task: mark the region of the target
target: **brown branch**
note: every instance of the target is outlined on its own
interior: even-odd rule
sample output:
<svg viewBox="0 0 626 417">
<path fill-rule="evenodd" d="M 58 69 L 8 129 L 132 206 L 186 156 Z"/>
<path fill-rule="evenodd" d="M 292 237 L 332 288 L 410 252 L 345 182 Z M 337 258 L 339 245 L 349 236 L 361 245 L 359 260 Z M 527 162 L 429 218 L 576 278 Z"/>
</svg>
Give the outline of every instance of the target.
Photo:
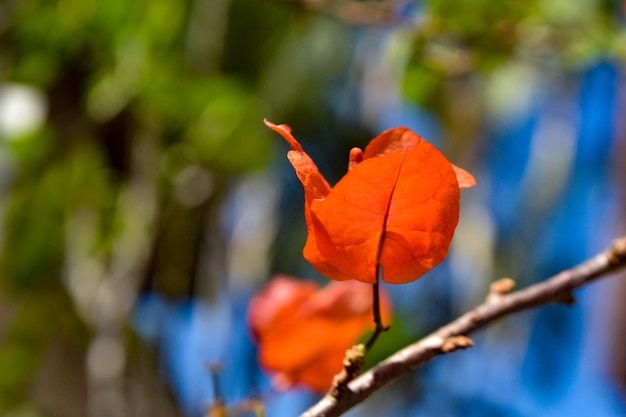
<svg viewBox="0 0 626 417">
<path fill-rule="evenodd" d="M 518 291 L 507 294 L 512 288 L 511 282 L 505 281 L 493 287 L 486 302 L 424 338 L 395 353 L 368 371 L 348 383 L 347 388 L 338 399 L 330 392 L 300 417 L 338 416 L 369 397 L 377 390 L 436 356 L 472 346 L 472 341 L 465 336 L 508 314 L 555 302 L 564 302 L 570 304 L 573 300 L 572 291 L 596 279 L 607 275 L 626 266 L 626 236 L 616 241 L 610 249 L 570 269 L 563 271 L 547 280 Z"/>
</svg>

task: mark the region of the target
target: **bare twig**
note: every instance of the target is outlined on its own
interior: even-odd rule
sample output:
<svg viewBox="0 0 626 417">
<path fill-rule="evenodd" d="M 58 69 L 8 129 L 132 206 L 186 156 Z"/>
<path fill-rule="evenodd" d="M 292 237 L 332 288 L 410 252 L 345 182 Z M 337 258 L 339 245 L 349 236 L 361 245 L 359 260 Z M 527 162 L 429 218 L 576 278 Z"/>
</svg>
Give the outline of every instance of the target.
<svg viewBox="0 0 626 417">
<path fill-rule="evenodd" d="M 616 241 L 609 251 L 601 253 L 577 266 L 563 271 L 547 280 L 515 292 L 507 293 L 512 287 L 510 282 L 503 286 L 497 286 L 493 289 L 486 302 L 424 338 L 400 350 L 365 373 L 351 381 L 340 397 L 335 396 L 330 392 L 306 412 L 301 417 L 337 416 L 363 401 L 380 388 L 412 370 L 436 356 L 452 352 L 458 349 L 470 347 L 473 342 L 465 336 L 497 319 L 512 313 L 555 302 L 564 302 L 570 304 L 573 300 L 572 291 L 596 279 L 607 275 L 626 266 L 626 236 Z"/>
</svg>

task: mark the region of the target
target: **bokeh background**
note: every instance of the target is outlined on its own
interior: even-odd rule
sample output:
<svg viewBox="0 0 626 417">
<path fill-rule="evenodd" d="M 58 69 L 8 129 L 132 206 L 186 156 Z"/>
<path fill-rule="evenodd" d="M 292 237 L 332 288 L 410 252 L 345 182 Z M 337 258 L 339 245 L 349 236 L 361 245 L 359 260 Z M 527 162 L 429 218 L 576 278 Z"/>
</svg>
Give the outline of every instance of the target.
<svg viewBox="0 0 626 417">
<path fill-rule="evenodd" d="M 372 362 L 424 335 L 483 301 L 491 281 L 508 275 L 523 287 L 586 259 L 626 232 L 626 80 L 623 65 L 626 59 L 625 3 L 615 0 L 452 1 L 370 0 L 4 0 L 0 1 L 0 415 L 14 417 L 204 416 L 218 397 L 227 404 L 232 415 L 252 415 L 261 401 L 268 416 L 295 416 L 318 399 L 305 389 L 276 394 L 258 365 L 244 320 L 247 301 L 274 273 L 286 273 L 325 282 L 300 256 L 306 235 L 301 187 L 285 157 L 288 145 L 262 125 L 262 118 L 289 125 L 332 184 L 345 173 L 349 148 L 364 145 L 382 129 L 402 125 L 412 128 L 477 177 L 478 187 L 463 191 L 461 220 L 448 260 L 416 283 L 390 288 L 396 311 L 392 330 L 380 338 Z M 623 276 L 599 282 L 578 292 L 575 307 L 550 306 L 508 318 L 475 335 L 476 348 L 437 359 L 379 392 L 349 416 L 626 416 L 626 283 Z"/>
</svg>

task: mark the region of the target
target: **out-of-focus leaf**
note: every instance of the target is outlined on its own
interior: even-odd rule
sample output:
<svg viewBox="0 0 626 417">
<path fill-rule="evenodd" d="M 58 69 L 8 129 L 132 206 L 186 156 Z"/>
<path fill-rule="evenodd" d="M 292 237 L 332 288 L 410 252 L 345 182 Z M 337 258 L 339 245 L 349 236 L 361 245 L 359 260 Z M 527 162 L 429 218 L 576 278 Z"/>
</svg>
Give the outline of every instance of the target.
<svg viewBox="0 0 626 417">
<path fill-rule="evenodd" d="M 247 314 L 248 323 L 259 346 L 259 359 L 262 366 L 275 373 L 275 386 L 280 389 L 286 389 L 299 384 L 303 384 L 316 391 L 322 392 L 329 388 L 332 381 L 332 377 L 342 369 L 342 362 L 347 349 L 353 345 L 361 334 L 372 328 L 372 291 L 371 286 L 354 281 L 332 283 L 319 290 L 315 283 L 296 279 L 288 276 L 277 276 L 272 279 L 267 286 L 250 301 Z M 383 292 L 381 299 L 381 312 L 385 323 L 389 322 L 391 314 L 391 306 L 387 294 Z"/>
</svg>

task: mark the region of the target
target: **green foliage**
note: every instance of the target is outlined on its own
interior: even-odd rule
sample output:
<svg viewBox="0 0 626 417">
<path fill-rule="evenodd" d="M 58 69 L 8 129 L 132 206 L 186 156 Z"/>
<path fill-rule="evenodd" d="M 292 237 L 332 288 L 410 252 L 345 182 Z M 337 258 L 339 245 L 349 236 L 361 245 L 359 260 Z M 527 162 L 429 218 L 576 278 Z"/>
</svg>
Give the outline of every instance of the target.
<svg viewBox="0 0 626 417">
<path fill-rule="evenodd" d="M 63 328 L 64 337 L 80 345 L 87 334 L 76 324 L 78 316 L 92 329 L 99 319 L 95 302 L 100 287 L 110 281 L 136 279 L 128 288 L 155 287 L 173 295 L 183 295 L 193 288 L 199 254 L 208 232 L 215 233 L 213 216 L 232 182 L 243 173 L 264 168 L 271 151 L 269 135 L 261 124 L 272 98 L 260 95 L 264 66 L 286 30 L 279 24 L 290 12 L 274 3 L 239 0 L 200 2 L 160 1 L 28 0 L 9 7 L 8 25 L 0 34 L 0 57 L 4 79 L 42 92 L 48 112 L 44 123 L 16 136 L 0 133 L 0 157 L 13 162 L 9 180 L 4 182 L 2 244 L 0 255 L 0 290 L 12 301 L 0 313 L 12 318 L 0 328 L 0 411 L 4 412 L 27 400 L 29 385 L 48 342 L 49 332 Z M 138 273 L 120 276 L 128 262 Z M 147 225 L 139 227 L 137 222 L 145 219 Z"/>
<path fill-rule="evenodd" d="M 414 33 L 411 59 L 406 71 L 403 88 L 407 96 L 415 101 L 428 107 L 441 108 L 440 102 L 449 102 L 447 91 L 454 79 L 475 77 L 487 78 L 491 72 L 515 61 L 522 60 L 532 66 L 575 70 L 599 59 L 625 59 L 623 36 L 624 32 L 618 21 L 617 3 L 601 2 L 589 0 L 572 1 L 562 0 L 538 0 L 523 2 L 511 0 L 496 2 L 485 0 L 474 0 L 463 2 L 448 0 L 433 0 L 427 3 L 429 16 Z"/>
<path fill-rule="evenodd" d="M 14 319 L 6 333 L 0 351 L 0 372 L 3 376 L 0 380 L 0 410 L 6 410 L 12 408 L 16 401 L 24 400 L 26 396 L 32 374 L 36 371 L 39 360 L 51 335 L 60 328 L 55 320 L 58 316 L 51 307 L 50 302 L 38 295 L 22 295 L 18 297 L 19 303 L 13 314 Z"/>
<path fill-rule="evenodd" d="M 7 214 L 7 226 L 5 232 L 5 237 L 8 243 L 2 254 L 1 267 L 4 285 L 14 290 L 27 292 L 35 290 L 45 291 L 48 286 L 58 285 L 59 274 L 63 259 L 63 208 L 59 203 L 56 191 L 60 190 L 58 178 L 54 178 L 54 172 L 45 177 L 41 184 L 32 184 L 13 194 L 12 206 Z"/>
</svg>

